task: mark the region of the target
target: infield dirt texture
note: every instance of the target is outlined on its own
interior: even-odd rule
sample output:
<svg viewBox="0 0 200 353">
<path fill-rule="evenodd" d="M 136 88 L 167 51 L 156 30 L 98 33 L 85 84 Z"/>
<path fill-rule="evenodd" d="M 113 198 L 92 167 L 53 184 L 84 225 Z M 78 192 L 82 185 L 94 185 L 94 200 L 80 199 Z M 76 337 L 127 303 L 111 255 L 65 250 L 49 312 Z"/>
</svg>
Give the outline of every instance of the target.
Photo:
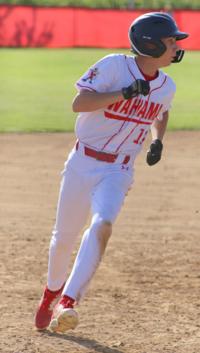
<svg viewBox="0 0 200 353">
<path fill-rule="evenodd" d="M 0 234 L 1 240 L 0 255 L 1 259 L 0 276 L 1 285 L 0 330 L 0 352 L 5 353 L 165 353 L 200 353 L 200 186 L 200 132 L 183 132 L 167 132 L 164 142 L 163 160 L 155 166 L 149 168 L 145 163 L 145 157 L 148 141 L 137 161 L 134 187 L 129 193 L 122 211 L 117 221 L 103 261 L 95 277 L 85 298 L 79 306 L 80 324 L 76 331 L 62 335 L 36 332 L 33 325 L 34 314 L 46 280 L 49 241 L 54 222 L 60 181 L 60 173 L 68 153 L 74 142 L 74 134 L 0 134 Z"/>
</svg>

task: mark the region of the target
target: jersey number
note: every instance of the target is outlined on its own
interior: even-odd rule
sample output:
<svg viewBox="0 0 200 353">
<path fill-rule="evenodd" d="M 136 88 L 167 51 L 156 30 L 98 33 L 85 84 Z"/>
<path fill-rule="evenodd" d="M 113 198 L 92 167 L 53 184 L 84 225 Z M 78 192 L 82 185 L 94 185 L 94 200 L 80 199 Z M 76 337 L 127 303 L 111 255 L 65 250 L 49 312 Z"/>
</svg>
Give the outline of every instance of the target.
<svg viewBox="0 0 200 353">
<path fill-rule="evenodd" d="M 148 132 L 149 131 L 144 130 L 146 129 L 141 128 L 140 131 L 140 132 L 137 138 L 134 140 L 132 141 L 136 144 L 142 144 L 144 141 Z"/>
</svg>

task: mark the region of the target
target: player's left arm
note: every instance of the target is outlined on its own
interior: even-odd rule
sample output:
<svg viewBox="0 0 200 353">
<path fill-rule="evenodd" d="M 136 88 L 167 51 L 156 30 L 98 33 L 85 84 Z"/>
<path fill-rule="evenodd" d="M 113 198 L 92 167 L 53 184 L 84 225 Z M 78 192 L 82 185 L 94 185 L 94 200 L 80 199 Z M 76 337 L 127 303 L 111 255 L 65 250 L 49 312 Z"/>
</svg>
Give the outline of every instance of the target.
<svg viewBox="0 0 200 353">
<path fill-rule="evenodd" d="M 151 127 L 152 141 L 152 142 L 148 151 L 147 152 L 146 161 L 149 166 L 156 164 L 161 158 L 163 148 L 163 144 L 162 142 L 167 126 L 169 115 L 168 111 L 167 111 L 163 113 L 163 115 L 162 120 L 157 120 L 156 118 Z"/>
</svg>

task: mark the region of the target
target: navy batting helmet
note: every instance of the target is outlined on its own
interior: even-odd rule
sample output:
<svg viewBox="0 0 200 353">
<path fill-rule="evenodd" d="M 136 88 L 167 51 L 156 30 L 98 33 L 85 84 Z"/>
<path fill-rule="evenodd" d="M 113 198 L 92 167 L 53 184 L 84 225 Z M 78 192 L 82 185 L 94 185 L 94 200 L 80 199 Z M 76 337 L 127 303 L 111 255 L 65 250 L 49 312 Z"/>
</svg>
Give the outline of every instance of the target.
<svg viewBox="0 0 200 353">
<path fill-rule="evenodd" d="M 151 12 L 140 16 L 132 23 L 129 29 L 129 38 L 131 45 L 132 51 L 139 55 L 148 56 L 156 58 L 160 57 L 166 50 L 166 45 L 162 42 L 162 38 L 173 37 L 179 40 L 187 38 L 188 34 L 179 30 L 175 21 L 169 14 L 160 12 Z M 183 50 L 178 50 L 180 58 L 176 62 L 182 59 L 184 52 Z"/>
</svg>

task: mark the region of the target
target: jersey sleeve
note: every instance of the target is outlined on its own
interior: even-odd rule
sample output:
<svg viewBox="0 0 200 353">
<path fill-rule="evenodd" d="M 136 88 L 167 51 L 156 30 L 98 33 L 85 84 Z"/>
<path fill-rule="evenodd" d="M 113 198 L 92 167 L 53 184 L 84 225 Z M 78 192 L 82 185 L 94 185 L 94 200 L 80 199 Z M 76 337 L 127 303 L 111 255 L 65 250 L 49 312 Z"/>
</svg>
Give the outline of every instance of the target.
<svg viewBox="0 0 200 353">
<path fill-rule="evenodd" d="M 75 87 L 76 87 L 78 91 L 80 91 L 84 89 L 92 91 L 101 92 L 107 92 L 112 91 L 112 88 L 114 84 L 115 80 L 117 80 L 117 74 L 118 72 L 116 59 L 115 55 L 108 55 L 89 68 L 77 82 L 76 81 Z"/>
<path fill-rule="evenodd" d="M 163 113 L 170 110 L 172 106 L 173 99 L 176 91 L 176 86 L 174 82 L 171 78 L 168 77 L 169 79 L 168 89 L 165 97 L 163 106 L 162 110 L 161 110 L 159 115 L 157 116 L 157 120 L 162 121 L 163 119 Z"/>
</svg>

